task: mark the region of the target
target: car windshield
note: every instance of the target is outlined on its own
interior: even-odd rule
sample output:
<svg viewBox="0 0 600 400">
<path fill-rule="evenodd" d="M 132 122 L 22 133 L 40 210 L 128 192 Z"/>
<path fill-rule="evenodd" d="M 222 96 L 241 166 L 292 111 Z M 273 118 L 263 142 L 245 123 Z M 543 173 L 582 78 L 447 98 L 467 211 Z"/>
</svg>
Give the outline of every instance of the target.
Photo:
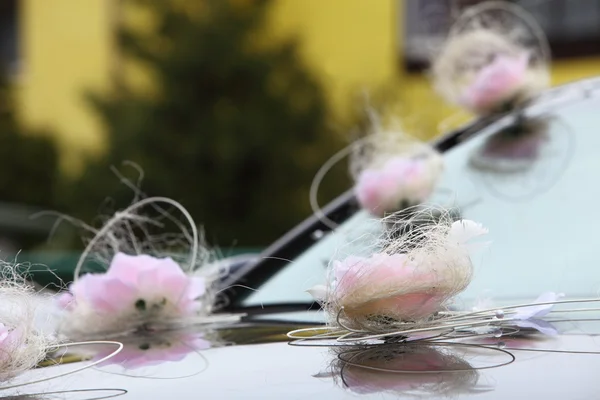
<svg viewBox="0 0 600 400">
<path fill-rule="evenodd" d="M 562 292 L 571 297 L 598 295 L 600 272 L 596 255 L 597 234 L 594 230 L 600 220 L 600 189 L 596 177 L 600 172 L 600 136 L 598 132 L 600 117 L 599 80 L 589 80 L 552 89 L 518 115 L 506 115 L 470 136 L 459 139 L 459 143 L 444 153 L 445 170 L 437 190 L 429 201 L 433 204 L 458 207 L 462 217 L 479 222 L 489 229 L 489 246 L 474 256 L 475 273 L 472 283 L 460 297 L 467 304 L 482 298 L 503 299 L 516 298 L 533 300 L 544 291 Z M 328 264 L 343 248 L 346 253 L 350 245 L 357 254 L 371 245 L 373 236 L 382 229 L 380 224 L 364 211 L 359 211 L 296 258 L 244 300 L 244 305 L 252 306 L 313 301 L 306 290 L 316 284 L 324 283 Z M 533 163 L 510 162 L 504 169 L 478 164 L 478 155 L 482 154 L 491 137 L 516 125 L 523 129 L 529 129 L 544 137 L 542 148 Z"/>
</svg>

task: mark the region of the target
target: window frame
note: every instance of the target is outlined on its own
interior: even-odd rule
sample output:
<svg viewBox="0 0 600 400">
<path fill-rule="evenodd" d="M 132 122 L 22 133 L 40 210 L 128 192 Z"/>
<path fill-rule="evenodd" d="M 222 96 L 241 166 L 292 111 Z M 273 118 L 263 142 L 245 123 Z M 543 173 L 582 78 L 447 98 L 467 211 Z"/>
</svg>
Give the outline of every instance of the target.
<svg viewBox="0 0 600 400">
<path fill-rule="evenodd" d="M 411 58 L 406 49 L 415 38 L 411 39 L 411 35 L 419 36 L 419 39 L 430 39 L 433 44 L 442 40 L 443 36 L 429 35 L 421 33 L 409 32 L 409 21 L 419 18 L 408 11 L 417 4 L 422 5 L 422 0 L 398 0 L 398 31 L 397 36 L 400 42 L 398 47 L 401 67 L 408 72 L 421 72 L 429 68 L 429 61 L 422 57 Z M 549 34 L 548 38 L 552 60 L 566 60 L 595 57 L 600 57 L 600 33 L 580 38 L 566 38 L 562 35 Z M 458 10 L 487 0 L 436 0 L 447 5 L 443 7 L 441 5 L 438 9 L 446 8 L 447 14 L 441 18 L 446 20 L 443 24 L 450 26 L 451 24 L 453 10 L 457 10 L 455 3 L 459 3 Z M 564 21 L 560 17 L 564 14 L 567 1 L 586 1 L 584 0 L 552 0 L 557 3 L 546 7 L 553 15 L 553 20 Z M 597 2 L 599 23 L 600 21 L 600 0 L 593 0 Z M 519 3 L 513 0 L 507 0 L 514 3 Z"/>
</svg>

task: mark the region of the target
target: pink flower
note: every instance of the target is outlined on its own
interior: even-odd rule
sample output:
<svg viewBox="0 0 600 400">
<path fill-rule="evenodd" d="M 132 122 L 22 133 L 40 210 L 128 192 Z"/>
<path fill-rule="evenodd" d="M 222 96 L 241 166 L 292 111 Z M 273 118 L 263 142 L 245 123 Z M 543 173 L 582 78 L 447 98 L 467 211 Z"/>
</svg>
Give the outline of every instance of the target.
<svg viewBox="0 0 600 400">
<path fill-rule="evenodd" d="M 105 314 L 121 314 L 131 312 L 136 312 L 144 314 L 156 313 L 168 308 L 175 318 L 194 314 L 200 305 L 198 300 L 206 291 L 204 278 L 187 276 L 176 262 L 169 258 L 158 259 L 147 255 L 140 255 L 132 256 L 121 253 L 117 253 L 114 257 L 107 272 L 103 274 L 87 274 L 69 286 L 69 293 L 64 294 L 58 298 L 59 305 L 68 310 L 72 310 L 80 305 L 84 304 L 92 308 L 96 313 Z"/>
<path fill-rule="evenodd" d="M 158 365 L 166 362 L 181 361 L 191 353 L 210 348 L 212 343 L 197 334 L 179 334 L 144 336 L 134 336 L 129 339 L 124 341 L 124 347 L 122 351 L 102 364 L 103 365 L 113 365 L 117 364 L 126 369 L 133 369 L 150 366 Z M 113 350 L 108 348 L 108 350 L 99 352 L 95 358 L 100 359 L 110 354 Z"/>
<path fill-rule="evenodd" d="M 0 323 L 0 366 L 1 366 L 10 361 L 11 357 L 13 357 L 13 353 L 24 343 L 23 331 L 20 329 L 10 329 L 2 323 Z"/>
<path fill-rule="evenodd" d="M 383 216 L 386 212 L 399 211 L 403 199 L 409 203 L 421 201 L 430 194 L 431 178 L 425 165 L 426 159 L 413 159 L 402 157 L 394 157 L 389 160 L 379 169 L 366 169 L 359 175 L 355 188 L 357 198 L 362 207 L 379 216 Z"/>
<path fill-rule="evenodd" d="M 9 330 L 4 324 L 0 323 L 0 348 L 4 342 L 5 342 L 9 335 Z"/>
<path fill-rule="evenodd" d="M 336 315 L 342 307 L 349 320 L 356 320 L 368 318 L 372 316 L 386 316 L 401 321 L 413 321 L 429 317 L 436 312 L 442 309 L 446 301 L 461 291 L 470 283 L 472 270 L 469 252 L 481 246 L 481 243 L 471 243 L 474 239 L 486 234 L 488 230 L 472 220 L 458 220 L 449 225 L 434 226 L 427 234 L 436 246 L 417 248 L 407 253 L 376 253 L 369 257 L 350 256 L 342 261 L 333 261 L 331 279 L 328 287 L 316 286 L 309 291 L 319 301 L 333 307 L 332 313 Z"/>
<path fill-rule="evenodd" d="M 343 307 L 346 314 L 352 317 L 357 317 L 373 315 L 384 315 L 407 321 L 427 317 L 441 308 L 442 304 L 448 297 L 448 288 L 443 276 L 430 269 L 420 268 L 408 259 L 407 255 L 378 253 L 368 258 L 356 257 L 352 256 L 342 261 L 336 261 L 333 266 L 334 276 L 333 290 L 336 302 Z"/>
<path fill-rule="evenodd" d="M 497 55 L 491 63 L 480 70 L 477 74 L 474 80 L 466 89 L 462 98 L 462 103 L 467 107 L 477 112 L 487 112 L 495 108 L 510 99 L 525 82 L 526 74 L 529 61 L 529 57 L 526 53 L 516 57 L 512 57 L 504 55 Z"/>
<path fill-rule="evenodd" d="M 70 310 L 75 306 L 73 295 L 69 292 L 61 292 L 57 297 L 57 303 L 58 305 L 61 309 Z"/>
<path fill-rule="evenodd" d="M 473 243 L 473 240 L 487 233 L 487 229 L 470 219 L 431 225 L 428 230 L 421 230 L 426 239 L 413 248 L 405 245 L 413 239 L 409 237 L 405 243 L 402 238 L 386 242 L 385 251 L 373 254 L 369 257 L 351 256 L 332 263 L 328 285 L 317 285 L 307 291 L 323 305 L 330 317 L 334 318 L 341 317 L 350 325 L 361 326 L 363 322 L 373 321 L 373 318 L 389 318 L 396 321 L 409 322 L 425 319 L 444 309 L 447 302 L 467 287 L 472 277 L 473 267 L 470 257 L 470 252 L 481 247 L 483 243 Z"/>
</svg>

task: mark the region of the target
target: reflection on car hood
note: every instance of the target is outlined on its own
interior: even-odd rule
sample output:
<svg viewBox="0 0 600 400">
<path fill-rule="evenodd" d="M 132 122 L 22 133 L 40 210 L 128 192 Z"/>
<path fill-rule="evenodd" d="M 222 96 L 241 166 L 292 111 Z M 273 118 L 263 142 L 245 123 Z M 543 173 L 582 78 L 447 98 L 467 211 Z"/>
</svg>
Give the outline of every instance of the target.
<svg viewBox="0 0 600 400">
<path fill-rule="evenodd" d="M 219 330 L 219 345 L 184 354 L 170 361 L 125 371 L 114 365 L 107 368 L 89 369 L 70 376 L 19 389 L 19 394 L 67 391 L 59 398 L 72 399 L 98 398 L 112 394 L 107 392 L 67 393 L 75 389 L 122 389 L 128 391 L 121 398 L 130 399 L 176 398 L 181 399 L 211 398 L 250 399 L 305 399 L 315 397 L 330 399 L 355 398 L 396 398 L 411 395 L 422 395 L 427 398 L 523 399 L 528 398 L 571 400 L 596 398 L 598 386 L 597 372 L 600 368 L 600 354 L 585 353 L 600 351 L 600 322 L 588 319 L 579 321 L 559 321 L 554 324 L 562 332 L 558 337 L 514 338 L 495 338 L 479 343 L 491 348 L 443 344 L 407 346 L 399 344 L 366 347 L 315 346 L 310 342 L 289 343 L 285 333 L 300 326 L 288 323 L 253 322 L 241 323 L 229 328 Z M 30 380 L 71 370 L 82 363 L 66 364 L 32 371 L 25 376 Z M 391 369 L 404 372 L 384 372 L 379 369 Z M 514 354 L 516 361 L 511 363 L 510 353 Z"/>
</svg>

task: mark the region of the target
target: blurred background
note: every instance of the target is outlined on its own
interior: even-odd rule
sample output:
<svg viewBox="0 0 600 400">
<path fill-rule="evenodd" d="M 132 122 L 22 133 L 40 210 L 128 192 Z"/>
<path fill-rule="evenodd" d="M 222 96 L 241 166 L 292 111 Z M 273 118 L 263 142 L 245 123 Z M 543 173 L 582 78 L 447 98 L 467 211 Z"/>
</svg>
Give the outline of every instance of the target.
<svg viewBox="0 0 600 400">
<path fill-rule="evenodd" d="M 77 229 L 60 228 L 48 242 L 55 217 L 29 218 L 41 210 L 58 210 L 93 224 L 97 216 L 128 206 L 135 192 L 120 183 L 111 166 L 137 183 L 138 171 L 123 161 L 135 162 L 145 173 L 140 189 L 146 194 L 171 197 L 181 202 L 205 228 L 207 240 L 221 248 L 224 254 L 263 248 L 310 214 L 308 192 L 311 180 L 321 164 L 365 129 L 367 104 L 386 117 L 398 118 L 408 133 L 428 140 L 472 118 L 442 101 L 432 90 L 427 74 L 427 60 L 446 33 L 457 11 L 477 1 L 441 0 L 45 0 L 0 0 L 0 248 L 5 259 L 23 249 L 22 261 L 47 252 L 73 254 L 82 246 Z M 548 34 L 554 58 L 551 66 L 554 85 L 595 75 L 600 71 L 600 0 L 515 1 L 534 13 Z M 333 170 L 321 188 L 322 205 L 351 186 L 344 164 Z"/>
</svg>

